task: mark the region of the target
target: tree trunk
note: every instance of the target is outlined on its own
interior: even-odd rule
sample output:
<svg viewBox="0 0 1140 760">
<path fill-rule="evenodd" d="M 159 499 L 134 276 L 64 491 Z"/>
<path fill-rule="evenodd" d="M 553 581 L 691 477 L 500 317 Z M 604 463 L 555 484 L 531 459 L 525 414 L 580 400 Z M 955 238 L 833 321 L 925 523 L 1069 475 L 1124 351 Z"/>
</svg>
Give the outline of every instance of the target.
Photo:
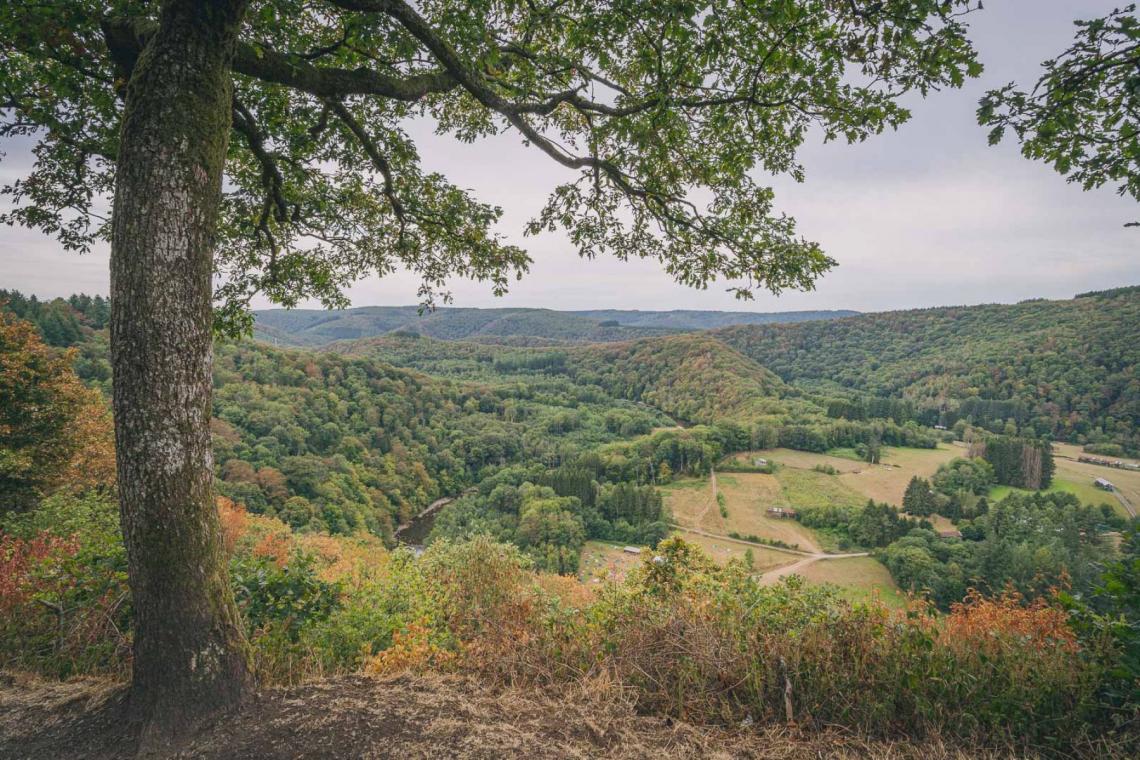
<svg viewBox="0 0 1140 760">
<path fill-rule="evenodd" d="M 136 618 L 130 710 L 143 723 L 142 750 L 161 750 L 207 718 L 236 703 L 253 683 L 247 650 L 229 583 L 213 494 L 209 422 L 212 410 L 212 290 L 213 250 L 232 107 L 230 64 L 246 0 L 167 0 L 162 9 L 159 29 L 140 55 L 128 82 L 114 198 L 111 269 L 113 393 L 121 516 Z"/>
</svg>

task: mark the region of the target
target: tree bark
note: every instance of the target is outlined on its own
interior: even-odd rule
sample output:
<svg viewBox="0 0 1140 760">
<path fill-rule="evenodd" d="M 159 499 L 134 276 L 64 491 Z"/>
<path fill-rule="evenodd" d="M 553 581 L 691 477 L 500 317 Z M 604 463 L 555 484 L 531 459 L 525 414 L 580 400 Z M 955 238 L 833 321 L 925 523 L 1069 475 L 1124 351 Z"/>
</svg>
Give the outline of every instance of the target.
<svg viewBox="0 0 1140 760">
<path fill-rule="evenodd" d="M 127 87 L 114 199 L 111 267 L 113 392 L 120 507 L 136 620 L 129 710 L 143 723 L 142 750 L 160 750 L 186 735 L 203 720 L 235 704 L 252 685 L 251 666 L 221 547 L 220 528 L 213 496 L 209 422 L 212 411 L 212 288 L 213 254 L 232 104 L 231 61 L 247 0 L 167 0 L 161 12 L 159 28 L 135 62 Z"/>
</svg>

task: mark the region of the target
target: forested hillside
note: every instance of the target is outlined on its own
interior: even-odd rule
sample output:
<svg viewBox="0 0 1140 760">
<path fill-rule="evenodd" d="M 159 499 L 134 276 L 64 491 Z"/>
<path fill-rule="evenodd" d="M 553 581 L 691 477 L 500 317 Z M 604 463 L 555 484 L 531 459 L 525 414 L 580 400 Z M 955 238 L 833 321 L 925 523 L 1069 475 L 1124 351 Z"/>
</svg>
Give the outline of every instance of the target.
<svg viewBox="0 0 1140 760">
<path fill-rule="evenodd" d="M 822 323 L 732 327 L 715 332 L 717 337 L 792 384 L 860 399 L 871 397 L 912 400 L 920 421 L 952 426 L 960 419 L 1000 432 L 1052 437 L 1077 442 L 1117 442 L 1134 451 L 1140 449 L 1140 326 L 1140 286 L 1083 295 L 1066 301 L 1035 300 L 1012 305 L 952 307 L 870 314 Z"/>
<path fill-rule="evenodd" d="M 684 424 L 717 424 L 738 430 L 736 448 L 777 446 L 814 451 L 873 442 L 933 448 L 936 438 L 912 420 L 892 418 L 890 405 L 865 419 L 851 420 L 829 418 L 828 411 L 834 400 L 827 395 L 808 392 L 784 383 L 779 377 L 711 335 L 702 333 L 626 342 L 573 347 L 529 348 L 444 342 L 410 336 L 394 336 L 337 344 L 332 350 L 358 355 L 370 355 L 400 366 L 409 366 L 431 374 L 494 383 L 533 382 L 534 377 L 563 377 L 583 388 L 589 388 L 664 412 Z"/>
<path fill-rule="evenodd" d="M 858 312 L 847 310 L 826 310 L 771 312 L 688 310 L 653 311 L 608 309 L 567 312 L 575 315 L 605 321 L 615 321 L 623 326 L 652 327 L 688 330 L 702 330 L 734 325 L 780 323 L 826 320 L 856 315 Z"/>
<path fill-rule="evenodd" d="M 527 308 L 502 308 L 486 309 L 445 307 L 422 313 L 417 306 L 388 307 L 372 306 L 337 311 L 315 310 L 268 310 L 256 312 L 255 337 L 284 345 L 315 346 L 339 340 L 373 337 L 396 331 L 413 333 L 446 340 L 546 345 L 619 341 L 731 325 L 828 319 L 856 314 L 848 311 L 818 311 L 766 313 L 703 311 L 629 311 L 625 310 L 557 311 Z"/>
<path fill-rule="evenodd" d="M 632 400 L 658 409 L 686 423 L 707 423 L 728 418 L 751 423 L 769 417 L 787 420 L 791 407 L 807 417 L 823 418 L 824 408 L 800 402 L 801 392 L 790 387 L 771 372 L 714 338 L 703 334 L 688 334 L 635 341 L 577 346 L 532 348 L 445 342 L 405 335 L 338 344 L 330 350 L 356 355 L 372 355 L 401 366 L 413 367 L 429 373 L 482 381 L 535 376 L 566 377 L 578 385 L 598 387 L 614 397 Z"/>
<path fill-rule="evenodd" d="M 388 538 L 395 523 L 405 522 L 438 497 L 453 495 L 500 467 L 523 462 L 552 467 L 584 450 L 671 424 L 660 412 L 611 397 L 598 388 L 583 388 L 559 378 L 507 384 L 461 383 L 436 379 L 369 358 L 280 350 L 248 343 L 220 348 L 215 373 L 215 455 L 223 492 L 258 511 L 278 515 L 293 526 L 350 534 L 362 527 Z"/>
</svg>

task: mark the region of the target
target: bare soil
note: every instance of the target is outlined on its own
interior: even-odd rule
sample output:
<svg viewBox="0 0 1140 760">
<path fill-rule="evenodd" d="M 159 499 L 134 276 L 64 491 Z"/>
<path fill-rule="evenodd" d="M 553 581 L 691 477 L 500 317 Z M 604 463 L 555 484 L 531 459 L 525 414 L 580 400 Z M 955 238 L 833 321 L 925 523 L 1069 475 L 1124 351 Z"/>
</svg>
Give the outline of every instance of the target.
<svg viewBox="0 0 1140 760">
<path fill-rule="evenodd" d="M 953 751 L 937 744 L 870 742 L 842 733 L 804 733 L 788 727 L 701 728 L 659 717 L 640 716 L 621 702 L 577 690 L 557 696 L 533 690 L 490 688 L 473 679 L 459 676 L 400 677 L 388 680 L 349 675 L 293 687 L 266 689 L 237 711 L 207 726 L 180 748 L 172 748 L 169 757 L 245 759 L 344 758 L 645 758 L 921 758 L 927 760 L 984 756 Z M 0 758 L 43 760 L 62 758 L 130 758 L 136 755 L 134 730 L 122 720 L 123 686 L 96 678 L 50 683 L 0 673 Z"/>
</svg>

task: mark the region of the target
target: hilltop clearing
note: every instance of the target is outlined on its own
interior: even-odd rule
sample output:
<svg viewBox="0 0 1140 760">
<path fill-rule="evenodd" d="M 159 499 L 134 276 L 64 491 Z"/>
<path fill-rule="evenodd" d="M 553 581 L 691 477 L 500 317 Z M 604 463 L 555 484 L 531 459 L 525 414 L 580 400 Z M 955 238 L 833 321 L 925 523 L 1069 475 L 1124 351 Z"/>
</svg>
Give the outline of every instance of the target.
<svg viewBox="0 0 1140 760">
<path fill-rule="evenodd" d="M 775 760 L 807 760 L 821 757 L 944 760 L 1009 757 L 1003 753 L 953 751 L 935 740 L 920 742 L 864 740 L 839 731 L 801 731 L 779 727 L 735 729 L 694 726 L 681 721 L 637 715 L 629 706 L 583 690 L 557 695 L 527 689 L 492 689 L 466 677 L 404 676 L 386 680 L 352 676 L 263 691 L 234 714 L 200 732 L 174 757 L 203 760 L 295 760 L 303 758 L 423 758 L 440 757 L 500 759 L 510 757 L 578 758 L 714 758 L 751 757 Z M 122 686 L 93 678 L 64 683 L 30 682 L 7 677 L 0 686 L 0 755 L 36 760 L 55 760 L 61 756 L 106 760 L 134 758 L 134 736 L 117 718 Z"/>
</svg>

